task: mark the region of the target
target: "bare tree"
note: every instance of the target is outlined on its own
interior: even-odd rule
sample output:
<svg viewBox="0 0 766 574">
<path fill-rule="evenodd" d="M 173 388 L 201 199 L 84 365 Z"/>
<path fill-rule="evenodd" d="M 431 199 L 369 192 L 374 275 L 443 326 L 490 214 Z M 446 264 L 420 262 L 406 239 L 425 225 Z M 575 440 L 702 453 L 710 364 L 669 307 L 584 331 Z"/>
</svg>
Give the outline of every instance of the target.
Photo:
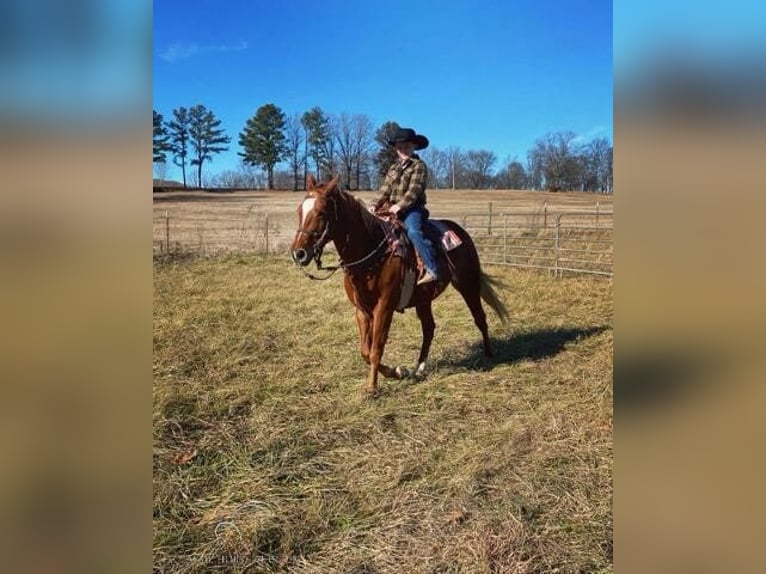
<svg viewBox="0 0 766 574">
<path fill-rule="evenodd" d="M 447 163 L 447 170 L 448 186 L 454 190 L 455 188 L 464 186 L 465 159 L 465 155 L 459 147 L 451 146 L 445 150 L 445 154 Z"/>
<path fill-rule="evenodd" d="M 168 167 L 166 162 L 155 162 L 153 165 L 154 174 L 157 179 L 162 180 L 167 180 Z"/>
<path fill-rule="evenodd" d="M 587 156 L 589 160 L 589 166 L 592 171 L 593 186 L 587 189 L 604 193 L 611 192 L 612 160 L 612 147 L 608 139 L 604 138 L 597 138 L 588 143 L 585 147 Z"/>
<path fill-rule="evenodd" d="M 496 186 L 501 189 L 509 189 L 520 190 L 527 189 L 529 179 L 526 171 L 523 165 L 519 162 L 517 158 L 507 159 L 505 163 L 505 167 L 498 172 L 496 176 Z"/>
<path fill-rule="evenodd" d="M 421 152 L 420 154 L 427 166 L 429 177 L 429 187 L 436 188 L 443 187 L 447 187 L 448 160 L 445 153 L 437 148 L 433 147 L 429 147 Z"/>
<path fill-rule="evenodd" d="M 468 183 L 471 189 L 483 189 L 489 186 L 491 179 L 491 172 L 497 157 L 493 152 L 486 150 L 471 150 L 466 153 L 466 163 Z"/>
<path fill-rule="evenodd" d="M 529 153 L 529 162 L 535 176 L 541 175 L 545 186 L 549 191 L 571 190 L 576 188 L 581 179 L 582 164 L 579 158 L 573 142 L 576 138 L 576 134 L 570 131 L 549 133 L 537 140 Z"/>
<path fill-rule="evenodd" d="M 366 176 L 367 181 L 365 186 L 368 190 L 371 186 L 370 175 L 372 168 L 370 164 L 374 142 L 374 129 L 372 121 L 367 115 L 360 114 L 356 114 L 351 118 L 352 126 L 352 139 L 353 161 L 355 173 L 355 189 L 359 190 L 361 187 L 362 176 Z"/>
<path fill-rule="evenodd" d="M 293 175 L 293 190 L 299 190 L 299 173 L 301 168 L 305 166 L 304 145 L 304 139 L 301 118 L 298 114 L 294 114 L 286 120 L 285 130 L 288 162 Z M 300 187 L 300 189 L 305 188 L 305 175 L 304 173 L 303 183 Z"/>
<path fill-rule="evenodd" d="M 351 175 L 354 168 L 354 162 L 355 156 L 352 118 L 348 113 L 343 113 L 337 118 L 336 125 L 335 136 L 338 152 L 338 159 L 344 176 L 342 179 L 346 189 L 351 189 Z"/>
<path fill-rule="evenodd" d="M 322 152 L 323 161 L 321 165 L 324 175 L 324 181 L 330 180 L 338 171 L 338 155 L 337 146 L 338 120 L 336 116 L 327 115 L 327 138 L 324 142 L 323 153 Z"/>
</svg>

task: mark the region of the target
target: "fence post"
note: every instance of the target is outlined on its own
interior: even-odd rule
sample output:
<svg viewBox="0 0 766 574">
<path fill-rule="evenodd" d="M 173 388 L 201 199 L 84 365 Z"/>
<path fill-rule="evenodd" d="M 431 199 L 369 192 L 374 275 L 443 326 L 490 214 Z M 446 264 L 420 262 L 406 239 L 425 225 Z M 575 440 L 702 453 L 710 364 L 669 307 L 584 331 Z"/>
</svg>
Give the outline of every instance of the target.
<svg viewBox="0 0 766 574">
<path fill-rule="evenodd" d="M 507 264 L 507 243 L 508 239 L 507 234 L 508 236 L 507 223 L 507 213 L 503 213 L 503 264 Z"/>
<path fill-rule="evenodd" d="M 492 234 L 492 214 L 493 216 L 492 207 L 492 202 L 490 201 L 488 205 L 489 216 L 488 225 L 488 235 L 491 236 Z"/>
<path fill-rule="evenodd" d="M 165 210 L 165 220 L 166 242 L 166 253 L 170 253 L 170 234 L 169 219 L 169 215 L 168 210 Z"/>
<path fill-rule="evenodd" d="M 600 203 L 598 200 L 596 203 L 596 226 L 598 229 L 599 225 L 599 219 L 600 207 Z"/>
<path fill-rule="evenodd" d="M 544 214 L 544 228 L 547 228 L 547 222 L 548 208 L 548 204 L 547 199 L 544 203 L 544 210 L 543 208 Z"/>
<path fill-rule="evenodd" d="M 555 258 L 554 269 L 555 277 L 559 278 L 559 249 L 560 227 L 560 223 L 561 213 L 556 217 L 555 234 Z"/>
<path fill-rule="evenodd" d="M 269 254 L 269 216 L 267 213 L 265 216 L 265 245 L 266 253 Z"/>
</svg>

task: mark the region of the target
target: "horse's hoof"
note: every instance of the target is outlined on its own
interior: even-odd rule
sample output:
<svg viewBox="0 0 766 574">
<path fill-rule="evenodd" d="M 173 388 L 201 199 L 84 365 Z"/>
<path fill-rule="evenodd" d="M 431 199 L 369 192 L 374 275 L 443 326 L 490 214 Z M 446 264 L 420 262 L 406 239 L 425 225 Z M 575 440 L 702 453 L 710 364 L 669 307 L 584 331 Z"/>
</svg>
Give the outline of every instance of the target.
<svg viewBox="0 0 766 574">
<path fill-rule="evenodd" d="M 395 370 L 395 371 L 397 378 L 401 380 L 410 377 L 410 371 L 405 367 L 397 366 Z"/>
<path fill-rule="evenodd" d="M 425 362 L 421 362 L 423 363 L 419 363 L 415 371 L 414 377 L 417 379 L 421 379 L 425 378 L 425 374 L 426 368 Z"/>
<path fill-rule="evenodd" d="M 380 395 L 379 389 L 377 388 L 366 388 L 366 397 L 369 399 L 377 399 Z"/>
</svg>

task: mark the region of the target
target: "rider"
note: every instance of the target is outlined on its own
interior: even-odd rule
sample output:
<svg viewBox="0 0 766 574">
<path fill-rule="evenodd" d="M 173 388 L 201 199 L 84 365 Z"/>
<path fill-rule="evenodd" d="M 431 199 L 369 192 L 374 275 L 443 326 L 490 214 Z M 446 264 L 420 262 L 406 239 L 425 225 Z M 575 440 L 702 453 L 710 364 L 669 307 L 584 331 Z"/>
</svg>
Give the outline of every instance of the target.
<svg viewBox="0 0 766 574">
<path fill-rule="evenodd" d="M 428 218 L 429 213 L 425 206 L 426 200 L 427 168 L 422 159 L 413 152 L 426 148 L 430 143 L 425 136 L 418 134 L 411 128 L 399 128 L 387 143 L 396 148 L 397 158 L 388 171 L 380 188 L 381 195 L 374 205 L 375 210 L 379 209 L 387 202 L 391 203 L 389 211 L 401 220 L 408 235 L 423 262 L 425 269 L 423 277 L 418 280 L 417 285 L 438 281 L 438 275 L 435 251 L 431 242 L 426 236 L 423 228 Z"/>
</svg>

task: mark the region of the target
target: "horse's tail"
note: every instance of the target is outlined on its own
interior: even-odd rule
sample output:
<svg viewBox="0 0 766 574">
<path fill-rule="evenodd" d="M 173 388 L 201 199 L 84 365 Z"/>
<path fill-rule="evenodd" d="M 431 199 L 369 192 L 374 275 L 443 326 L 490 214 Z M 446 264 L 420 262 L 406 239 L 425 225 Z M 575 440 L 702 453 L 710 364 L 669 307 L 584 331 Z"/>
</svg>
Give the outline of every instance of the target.
<svg viewBox="0 0 766 574">
<path fill-rule="evenodd" d="M 502 323 L 506 323 L 509 317 L 508 312 L 505 306 L 498 296 L 493 286 L 493 285 L 502 286 L 502 284 L 496 279 L 481 271 L 481 289 L 480 294 L 483 301 L 488 304 L 493 311 L 498 315 Z"/>
</svg>

